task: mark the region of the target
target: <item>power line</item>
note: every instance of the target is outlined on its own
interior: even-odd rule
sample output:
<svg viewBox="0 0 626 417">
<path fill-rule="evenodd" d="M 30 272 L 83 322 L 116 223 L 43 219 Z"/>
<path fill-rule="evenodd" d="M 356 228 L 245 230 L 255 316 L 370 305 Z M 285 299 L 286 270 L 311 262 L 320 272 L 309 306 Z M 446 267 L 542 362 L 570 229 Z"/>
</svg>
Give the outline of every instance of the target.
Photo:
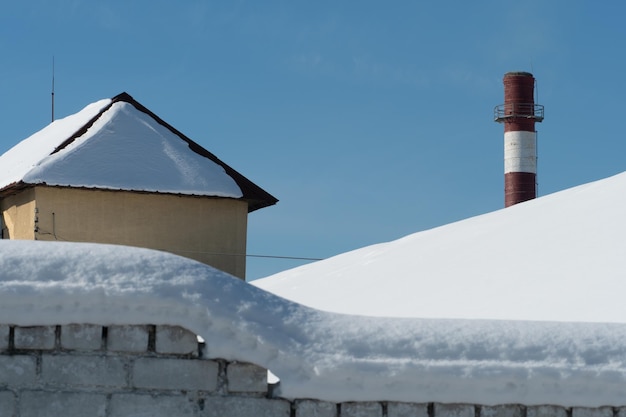
<svg viewBox="0 0 626 417">
<path fill-rule="evenodd" d="M 302 257 L 294 256 L 268 255 L 237 253 L 208 252 L 206 251 L 196 251 L 177 249 L 173 249 L 151 248 L 153 249 L 172 253 L 171 252 L 195 254 L 200 254 L 218 256 L 234 256 L 256 258 L 278 259 L 312 261 L 319 261 L 325 258 Z M 96 243 L 98 242 L 70 240 L 66 239 L 56 233 L 56 231 L 50 232 L 38 228 L 36 231 L 39 235 L 49 235 L 53 236 L 55 240 L 70 242 L 91 243 Z M 53 229 L 55 229 L 54 224 L 54 216 L 53 219 Z"/>
<path fill-rule="evenodd" d="M 323 260 L 323 258 L 303 257 L 290 256 L 272 255 L 249 254 L 241 253 L 226 253 L 214 252 L 198 251 L 180 250 L 176 249 L 177 252 L 184 253 L 190 253 L 210 255 L 221 256 L 238 256 L 258 258 L 284 259 L 289 260 L 297 260 L 314 261 L 318 261 Z M 160 249 L 166 251 L 170 250 Z"/>
<path fill-rule="evenodd" d="M 286 256 L 264 255 L 258 255 L 248 254 L 245 256 L 249 257 L 266 258 L 285 259 L 296 260 L 300 260 L 319 261 L 324 259 L 322 258 L 318 258 L 300 257 Z"/>
</svg>

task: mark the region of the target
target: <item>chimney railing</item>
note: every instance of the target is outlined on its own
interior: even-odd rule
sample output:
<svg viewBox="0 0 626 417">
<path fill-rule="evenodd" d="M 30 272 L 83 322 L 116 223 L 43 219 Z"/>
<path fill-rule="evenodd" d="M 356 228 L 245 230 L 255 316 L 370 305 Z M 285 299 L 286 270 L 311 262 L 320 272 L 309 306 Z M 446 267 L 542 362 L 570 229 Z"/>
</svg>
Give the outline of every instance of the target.
<svg viewBox="0 0 626 417">
<path fill-rule="evenodd" d="M 535 119 L 535 121 L 540 122 L 544 119 L 544 106 L 542 105 L 530 103 L 507 103 L 499 105 L 494 108 L 494 120 L 501 123 L 508 119 L 517 118 Z"/>
</svg>

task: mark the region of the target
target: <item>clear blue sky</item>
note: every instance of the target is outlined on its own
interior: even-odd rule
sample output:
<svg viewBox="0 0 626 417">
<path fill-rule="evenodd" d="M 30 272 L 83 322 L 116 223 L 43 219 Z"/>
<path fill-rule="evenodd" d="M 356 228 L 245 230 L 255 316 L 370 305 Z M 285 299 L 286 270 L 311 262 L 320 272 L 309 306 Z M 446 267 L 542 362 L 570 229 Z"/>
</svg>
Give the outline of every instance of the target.
<svg viewBox="0 0 626 417">
<path fill-rule="evenodd" d="M 251 254 L 321 258 L 503 208 L 503 126 L 493 122 L 493 107 L 503 102 L 502 74 L 518 70 L 534 72 L 538 83 L 538 103 L 545 105 L 545 121 L 539 125 L 539 195 L 543 195 L 626 171 L 626 145 L 623 122 L 626 118 L 626 2 L 540 1 L 509 2 L 503 1 L 315 1 L 76 1 L 1 2 L 0 9 L 0 154 L 50 122 L 51 66 L 55 56 L 56 117 L 65 117 L 89 103 L 124 91 L 281 200 L 277 205 L 250 214 L 248 250 Z M 250 258 L 247 278 L 253 279 L 301 264 L 295 261 Z"/>
</svg>

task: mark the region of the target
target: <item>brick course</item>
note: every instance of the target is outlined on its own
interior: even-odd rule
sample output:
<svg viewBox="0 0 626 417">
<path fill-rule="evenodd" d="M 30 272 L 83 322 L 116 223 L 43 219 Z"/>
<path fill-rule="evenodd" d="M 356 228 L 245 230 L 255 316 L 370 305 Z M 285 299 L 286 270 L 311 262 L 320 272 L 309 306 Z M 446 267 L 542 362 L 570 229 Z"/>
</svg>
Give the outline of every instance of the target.
<svg viewBox="0 0 626 417">
<path fill-rule="evenodd" d="M 255 365 L 247 363 L 234 362 L 229 364 L 227 368 L 228 380 L 228 391 L 232 393 L 237 392 L 257 393 L 266 394 L 268 389 L 267 380 L 267 370 Z"/>
<path fill-rule="evenodd" d="M 34 356 L 18 355 L 4 356 L 6 355 L 0 355 L 0 386 L 4 385 L 20 387 L 27 386 L 33 386 L 36 382 L 36 359 Z"/>
<path fill-rule="evenodd" d="M 467 404 L 448 404 L 434 403 L 434 412 L 435 416 L 440 417 L 475 417 L 475 406 Z"/>
<path fill-rule="evenodd" d="M 295 411 L 295 417 L 337 417 L 337 404 L 323 401 L 311 400 L 297 400 L 294 405 Z"/>
<path fill-rule="evenodd" d="M 531 406 L 527 408 L 526 417 L 567 417 L 567 410 L 562 407 L 547 405 L 541 406 Z"/>
<path fill-rule="evenodd" d="M 60 341 L 62 349 L 77 350 L 96 350 L 102 348 L 102 326 L 86 324 L 71 324 L 69 325 L 61 326 L 61 334 Z"/>
<path fill-rule="evenodd" d="M 192 390 L 213 391 L 217 389 L 219 367 L 217 362 L 206 360 L 196 360 L 161 358 L 141 358 L 134 361 L 133 372 L 133 385 L 139 388 L 143 388 L 163 390 Z"/>
<path fill-rule="evenodd" d="M 123 357 L 105 356 L 50 355 L 44 353 L 41 360 L 41 380 L 43 384 L 56 387 L 76 386 L 79 387 L 127 387 L 126 366 L 126 361 Z"/>
<path fill-rule="evenodd" d="M 14 343 L 15 349 L 26 349 L 49 350 L 53 349 L 55 346 L 55 326 L 34 326 L 30 327 L 15 327 L 14 336 Z"/>
<path fill-rule="evenodd" d="M 583 407 L 572 407 L 572 417 L 613 417 L 613 408 L 609 407 L 589 408 Z"/>
<path fill-rule="evenodd" d="M 0 391 L 0 417 L 14 417 L 16 414 L 16 406 L 15 395 L 13 392 L 5 391 Z"/>
<path fill-rule="evenodd" d="M 174 326 L 111 326 L 107 328 L 90 324 L 19 327 L 0 323 L 0 417 L 44 417 L 49 416 L 80 417 L 84 416 L 109 417 L 145 416 L 156 417 L 434 417 L 626 417 L 626 407 L 566 408 L 552 405 L 530 406 L 515 404 L 490 406 L 477 404 L 414 403 L 379 401 L 335 403 L 310 399 L 291 399 L 273 398 L 273 391 L 268 391 L 267 370 L 254 364 L 199 357 L 197 336 L 185 329 Z"/>
<path fill-rule="evenodd" d="M 383 417 L 383 411 L 382 404 L 377 402 L 352 402 L 348 403 L 341 403 L 341 417 Z"/>
<path fill-rule="evenodd" d="M 168 395 L 152 395 L 129 393 L 115 394 L 111 397 L 108 417 L 150 416 L 151 417 L 192 417 L 198 415 L 198 408 L 197 403 L 184 396 Z"/>
<path fill-rule="evenodd" d="M 518 405 L 501 405 L 497 406 L 485 406 L 481 407 L 480 414 L 481 417 L 523 417 L 523 408 Z"/>
<path fill-rule="evenodd" d="M 157 353 L 170 354 L 176 354 L 198 356 L 199 349 L 197 336 L 193 333 L 179 326 L 171 326 L 159 325 L 156 326 L 155 349 Z"/>
<path fill-rule="evenodd" d="M 0 351 L 8 349 L 9 345 L 10 326 L 6 325 L 0 324 Z"/>
<path fill-rule="evenodd" d="M 204 399 L 204 408 L 201 414 L 202 417 L 290 417 L 291 409 L 291 405 L 287 400 L 244 397 L 231 397 L 212 396 Z"/>
<path fill-rule="evenodd" d="M 106 396 L 102 394 L 78 392 L 67 393 L 63 392 L 26 391 L 21 394 L 20 409 L 20 417 L 47 417 L 70 416 L 83 416 L 106 417 Z"/>
<path fill-rule="evenodd" d="M 387 406 L 387 417 L 428 417 L 428 405 L 426 404 L 407 403 L 397 402 L 389 402 Z"/>
<path fill-rule="evenodd" d="M 116 325 L 108 327 L 107 345 L 107 349 L 111 351 L 124 352 L 144 352 L 148 349 L 149 333 L 148 326 L 142 325 Z"/>
</svg>

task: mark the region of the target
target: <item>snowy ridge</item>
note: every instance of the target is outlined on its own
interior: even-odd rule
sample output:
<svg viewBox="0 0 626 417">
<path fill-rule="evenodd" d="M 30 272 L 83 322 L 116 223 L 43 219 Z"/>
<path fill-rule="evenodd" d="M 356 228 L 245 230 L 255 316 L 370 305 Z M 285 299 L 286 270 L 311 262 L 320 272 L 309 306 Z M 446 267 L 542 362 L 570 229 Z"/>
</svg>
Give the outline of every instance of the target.
<svg viewBox="0 0 626 417">
<path fill-rule="evenodd" d="M 407 236 L 398 240 L 359 249 L 258 280 L 252 284 L 286 298 L 319 309 L 343 313 L 391 317 L 444 318 L 626 323 L 626 311 L 623 307 L 623 295 L 626 291 L 626 221 L 626 172 L 615 176 L 543 197 L 508 208 Z"/>
<path fill-rule="evenodd" d="M 0 316 L 3 323 L 26 326 L 76 323 L 110 324 L 160 324 L 179 325 L 197 333 L 207 341 L 207 357 L 252 362 L 272 370 L 281 380 L 278 394 L 290 398 L 314 398 L 331 401 L 372 400 L 493 404 L 511 403 L 574 406 L 626 405 L 626 324 L 563 323 L 485 320 L 399 319 L 344 315 L 319 311 L 283 299 L 200 263 L 161 252 L 120 246 L 53 242 L 0 241 Z"/>
</svg>

